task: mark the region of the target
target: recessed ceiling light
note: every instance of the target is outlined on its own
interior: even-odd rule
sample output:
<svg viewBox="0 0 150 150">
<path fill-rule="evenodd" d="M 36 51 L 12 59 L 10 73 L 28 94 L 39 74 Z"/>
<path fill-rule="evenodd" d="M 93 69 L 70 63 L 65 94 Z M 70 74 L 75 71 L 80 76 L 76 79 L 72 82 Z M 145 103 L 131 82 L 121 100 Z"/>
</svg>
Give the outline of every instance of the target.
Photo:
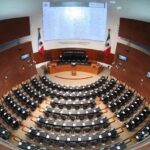
<svg viewBox="0 0 150 150">
<path fill-rule="evenodd" d="M 115 8 L 118 10 L 121 10 L 122 8 L 123 7 L 119 6 Z"/>
<path fill-rule="evenodd" d="M 111 5 L 112 4 L 115 4 L 117 2 L 113 0 L 110 0 Z"/>
</svg>

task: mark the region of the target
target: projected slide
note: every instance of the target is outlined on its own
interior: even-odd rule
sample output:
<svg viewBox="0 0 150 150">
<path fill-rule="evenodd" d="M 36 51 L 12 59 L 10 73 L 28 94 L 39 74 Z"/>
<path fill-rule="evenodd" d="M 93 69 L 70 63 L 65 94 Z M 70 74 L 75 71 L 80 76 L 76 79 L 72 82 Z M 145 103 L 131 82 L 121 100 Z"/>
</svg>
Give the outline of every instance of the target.
<svg viewBox="0 0 150 150">
<path fill-rule="evenodd" d="M 51 7 L 49 2 L 43 2 L 43 22 L 44 40 L 63 40 L 61 39 L 70 40 L 74 40 L 72 39 L 79 40 L 87 40 L 85 39 L 92 40 L 105 41 L 106 38 L 105 33 L 106 29 L 107 13 L 107 6 L 104 2 L 100 5 L 90 5 L 87 7 Z"/>
</svg>

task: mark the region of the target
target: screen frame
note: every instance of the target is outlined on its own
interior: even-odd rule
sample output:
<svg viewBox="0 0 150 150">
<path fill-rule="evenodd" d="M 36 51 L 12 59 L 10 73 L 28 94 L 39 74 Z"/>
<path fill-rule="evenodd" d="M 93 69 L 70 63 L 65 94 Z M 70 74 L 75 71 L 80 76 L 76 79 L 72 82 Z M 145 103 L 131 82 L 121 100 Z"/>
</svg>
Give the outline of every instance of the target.
<svg viewBox="0 0 150 150">
<path fill-rule="evenodd" d="M 53 3 L 51 6 L 51 2 L 42 2 L 42 11 L 43 9 L 42 17 L 43 33 L 43 37 L 44 41 L 49 41 L 47 42 L 56 41 L 64 41 L 62 40 L 69 41 L 77 40 L 80 41 L 88 41 L 86 40 L 101 42 L 105 42 L 106 37 L 106 33 L 107 23 L 108 18 L 107 16 L 108 12 L 107 8 L 108 10 L 107 4 L 106 2 L 102 2 L 96 3 L 91 7 L 91 5 L 90 7 L 88 2 L 87 4 L 89 5 L 83 6 L 78 6 L 74 5 L 69 7 L 70 6 L 59 5 L 61 6 L 53 6 Z M 57 34 L 49 34 L 52 35 L 57 35 L 54 37 L 52 37 L 47 34 L 46 35 L 46 30 L 47 24 L 44 18 L 45 18 L 44 15 L 45 17 L 46 9 L 47 11 L 50 7 L 55 8 L 53 7 L 58 8 L 56 7 L 61 8 L 72 8 L 74 7 L 79 8 L 83 7 L 84 8 L 93 8 L 98 9 L 96 8 L 102 9 L 106 9 L 106 14 L 105 12 L 106 16 L 105 23 L 104 22 L 105 26 L 104 33 L 101 33 L 99 37 L 91 36 L 91 33 L 90 36 L 79 36 L 76 34 L 72 36 L 73 35 L 68 35 L 68 37 L 65 33 L 65 36 L 60 36 L 62 34 L 63 35 L 63 32 L 60 33 L 58 37 Z M 54 21 L 52 21 L 50 22 L 54 23 Z M 97 7 L 94 5 L 98 5 Z M 60 31 L 65 31 L 63 30 L 62 30 Z M 71 31 L 70 33 L 72 33 Z M 102 5 L 104 6 L 101 6 Z M 96 34 L 97 36 L 97 33 Z"/>
<path fill-rule="evenodd" d="M 21 56 L 21 60 L 24 61 L 31 59 L 30 58 L 30 53 L 26 53 L 22 55 Z"/>
<path fill-rule="evenodd" d="M 149 80 L 150 78 L 150 71 L 146 73 L 148 74 L 146 75 Z"/>
<path fill-rule="evenodd" d="M 120 54 L 118 54 L 118 59 L 124 61 L 128 61 L 128 57 L 124 55 Z"/>
</svg>

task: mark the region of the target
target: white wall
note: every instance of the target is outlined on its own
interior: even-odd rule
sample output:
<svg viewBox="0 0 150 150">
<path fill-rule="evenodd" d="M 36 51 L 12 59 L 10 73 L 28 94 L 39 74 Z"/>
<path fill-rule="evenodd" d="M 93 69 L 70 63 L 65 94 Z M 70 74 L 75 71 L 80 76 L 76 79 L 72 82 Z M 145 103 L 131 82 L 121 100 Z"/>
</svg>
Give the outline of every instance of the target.
<svg viewBox="0 0 150 150">
<path fill-rule="evenodd" d="M 42 33 L 42 1 L 44 1 L 44 0 L 0 0 L 0 19 L 14 18 L 15 17 L 30 16 L 31 32 L 31 36 L 24 38 L 21 39 L 21 42 L 31 40 L 32 42 L 33 47 L 33 51 L 36 52 L 38 51 L 38 32 L 37 30 L 40 26 L 41 30 L 41 35 Z M 148 13 L 144 11 L 146 13 L 137 14 L 141 12 L 134 9 L 130 12 L 130 10 L 127 11 L 125 7 L 121 10 L 117 10 L 116 7 L 119 3 L 118 3 L 114 5 L 108 3 L 108 23 L 107 28 L 111 28 L 111 39 L 112 53 L 115 53 L 116 45 L 117 42 L 121 42 L 129 45 L 139 49 L 148 53 L 148 52 L 147 48 L 143 48 L 130 43 L 129 41 L 121 39 L 118 36 L 119 18 L 122 17 L 133 18 L 141 20 L 143 19 L 147 20 L 149 16 L 146 16 L 144 19 L 145 14 L 149 14 Z M 57 48 L 76 47 L 83 48 L 87 48 L 99 50 L 104 50 L 104 42 L 88 41 L 75 41 L 71 40 L 71 41 L 53 41 L 45 42 L 44 40 L 44 44 L 45 50 Z M 133 1 L 132 0 L 132 5 L 129 4 L 130 0 L 126 0 L 127 5 L 123 4 L 126 6 L 132 8 L 134 6 L 139 7 L 137 6 L 142 7 L 141 5 L 134 5 L 138 3 L 133 3 Z M 45 1 L 49 1 L 50 0 L 46 0 Z M 122 2 L 123 1 L 119 2 L 122 3 Z"/>
<path fill-rule="evenodd" d="M 92 41 L 88 40 L 61 40 L 57 41 L 44 41 L 44 47 L 46 50 L 51 49 L 60 48 L 73 47 L 86 48 L 100 50 L 104 50 L 105 48 L 105 42 Z M 30 15 L 31 29 L 31 36 L 24 39 L 22 40 L 25 41 L 29 39 L 29 38 L 32 39 L 33 48 L 34 52 L 37 52 L 38 50 L 38 30 L 37 30 L 40 26 L 41 30 L 41 34 L 43 37 L 42 30 L 42 8 L 39 7 L 39 9 L 37 9 L 36 14 L 32 15 Z M 117 38 L 118 30 L 119 19 L 114 17 L 113 18 L 115 19 L 111 19 L 112 17 L 108 11 L 108 24 L 107 29 L 110 28 L 111 28 L 111 39 L 112 53 L 115 53 L 116 44 L 116 40 L 115 39 Z M 106 37 L 107 35 L 107 30 L 106 32 Z"/>
<path fill-rule="evenodd" d="M 122 10 L 116 10 L 110 8 L 110 5 L 108 5 L 108 14 L 107 29 L 110 28 L 111 30 L 111 52 L 115 54 L 117 42 L 121 42 L 121 43 L 129 45 L 142 51 L 149 54 L 148 50 L 147 49 L 132 43 L 128 40 L 118 37 L 119 25 L 119 21 L 120 17 L 125 17 L 118 13 Z M 102 52 L 105 48 L 105 42 L 92 41 L 86 40 L 72 40 L 68 41 L 64 40 L 60 40 L 58 41 L 44 41 L 44 46 L 45 50 L 53 49 L 58 48 L 76 47 L 77 48 L 86 48 L 98 50 L 102 50 Z M 40 26 L 41 30 L 41 34 L 43 37 L 42 26 L 42 2 L 40 2 L 38 8 L 40 9 L 37 9 L 35 14 L 31 15 L 30 14 L 31 30 L 31 38 L 33 47 L 33 51 L 36 52 L 38 51 L 38 30 L 37 30 Z M 115 12 L 117 11 L 117 13 Z M 28 37 L 27 39 L 29 39 Z M 107 36 L 107 33 L 106 34 Z"/>
</svg>

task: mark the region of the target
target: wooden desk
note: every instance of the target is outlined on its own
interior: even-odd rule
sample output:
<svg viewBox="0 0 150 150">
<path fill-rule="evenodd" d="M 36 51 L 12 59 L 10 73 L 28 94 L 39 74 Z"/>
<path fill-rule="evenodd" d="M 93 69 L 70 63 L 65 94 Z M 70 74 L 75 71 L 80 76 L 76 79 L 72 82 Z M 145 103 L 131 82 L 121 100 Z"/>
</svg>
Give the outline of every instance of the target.
<svg viewBox="0 0 150 150">
<path fill-rule="evenodd" d="M 67 71 L 71 71 L 72 73 L 72 71 L 76 72 L 77 71 L 81 71 L 95 74 L 99 74 L 100 73 L 102 69 L 99 65 L 94 63 L 95 64 L 87 65 L 79 65 L 73 66 L 68 64 L 66 65 L 58 65 L 57 63 L 57 66 L 55 62 L 55 64 L 51 63 L 47 66 L 48 68 L 48 72 L 51 74 L 61 72 Z"/>
</svg>

